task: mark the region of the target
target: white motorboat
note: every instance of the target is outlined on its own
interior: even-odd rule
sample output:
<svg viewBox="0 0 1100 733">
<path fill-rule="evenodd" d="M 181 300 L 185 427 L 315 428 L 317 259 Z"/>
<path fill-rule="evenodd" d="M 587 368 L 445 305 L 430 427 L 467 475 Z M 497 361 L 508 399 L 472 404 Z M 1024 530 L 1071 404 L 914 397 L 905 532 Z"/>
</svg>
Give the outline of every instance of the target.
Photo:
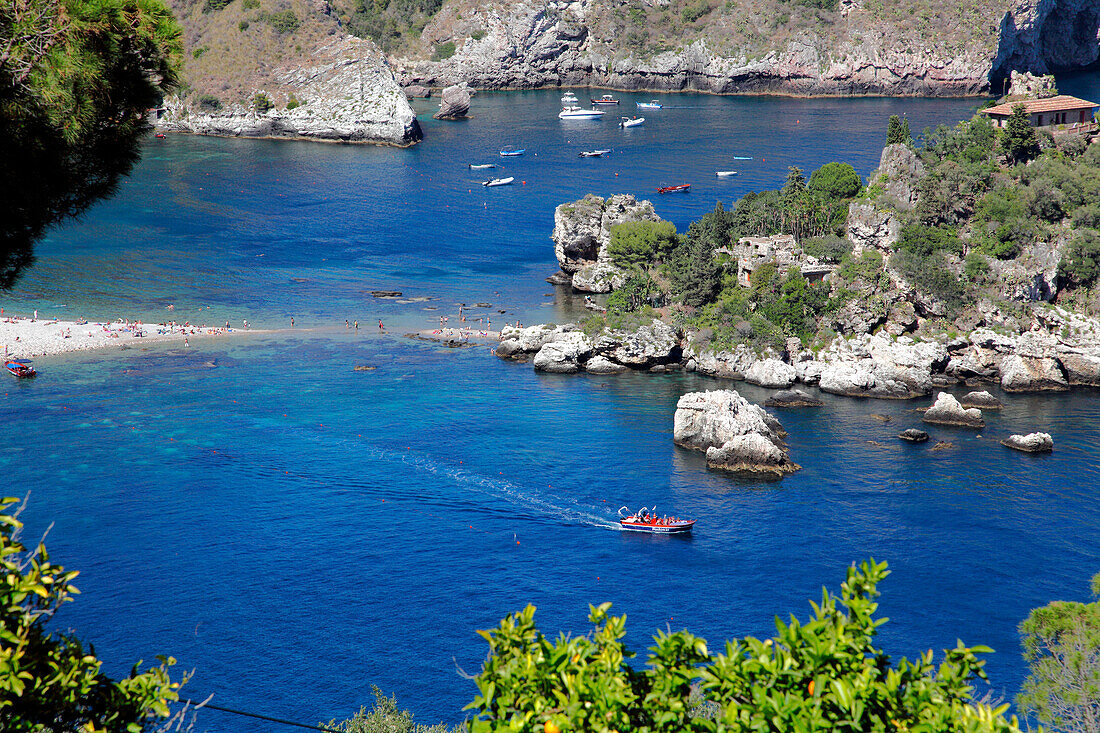
<svg viewBox="0 0 1100 733">
<path fill-rule="evenodd" d="M 486 187 L 492 187 L 510 185 L 514 181 L 514 177 L 509 177 L 505 178 L 500 178 L 488 180 L 483 182 L 482 185 Z"/>
<path fill-rule="evenodd" d="M 612 152 L 610 149 L 598 149 L 600 150 L 584 151 L 579 153 L 579 157 L 588 158 L 592 158 L 601 157 Z"/>
<path fill-rule="evenodd" d="M 562 110 L 559 114 L 559 119 L 565 120 L 570 119 L 600 119 L 604 114 L 603 110 L 589 109 L 584 109 L 579 106 L 579 101 L 573 93 L 567 92 L 561 99 Z"/>
<path fill-rule="evenodd" d="M 737 175 L 738 172 L 734 170 L 728 171 L 716 171 L 716 177 L 731 177 Z"/>
<path fill-rule="evenodd" d="M 496 168 L 498 166 L 495 164 L 469 164 L 469 168 L 472 170 L 480 170 Z"/>
<path fill-rule="evenodd" d="M 648 102 L 637 102 L 636 107 L 640 109 L 662 109 L 663 105 L 657 100 L 652 100 Z"/>
<path fill-rule="evenodd" d="M 623 117 L 619 124 L 620 128 L 625 128 L 637 126 L 642 125 L 645 121 L 644 117 L 627 118 Z"/>
</svg>

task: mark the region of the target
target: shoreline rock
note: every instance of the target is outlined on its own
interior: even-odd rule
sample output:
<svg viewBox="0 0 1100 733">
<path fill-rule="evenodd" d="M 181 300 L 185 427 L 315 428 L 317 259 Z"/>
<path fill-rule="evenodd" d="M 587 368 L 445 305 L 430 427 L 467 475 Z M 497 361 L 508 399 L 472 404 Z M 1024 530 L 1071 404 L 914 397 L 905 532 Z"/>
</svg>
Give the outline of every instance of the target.
<svg viewBox="0 0 1100 733">
<path fill-rule="evenodd" d="M 420 141 L 423 133 L 403 89 L 398 84 L 393 71 L 383 54 L 373 43 L 349 36 L 317 49 L 312 56 L 315 65 L 280 69 L 275 74 L 277 88 L 302 100 L 302 104 L 294 109 L 271 109 L 262 113 L 242 105 L 233 105 L 220 112 L 203 112 L 176 98 L 166 100 L 166 113 L 155 122 L 157 131 L 229 137 L 278 138 L 332 142 L 381 144 L 406 147 Z"/>
<path fill-rule="evenodd" d="M 824 405 L 823 401 L 799 389 L 790 389 L 777 392 L 767 399 L 764 403 L 764 407 L 783 408 L 789 408 L 820 407 Z"/>
<path fill-rule="evenodd" d="M 1004 407 L 1003 403 L 989 392 L 984 391 L 973 391 L 963 396 L 960 401 L 961 406 L 965 408 L 976 408 L 984 410 L 998 410 Z"/>
</svg>

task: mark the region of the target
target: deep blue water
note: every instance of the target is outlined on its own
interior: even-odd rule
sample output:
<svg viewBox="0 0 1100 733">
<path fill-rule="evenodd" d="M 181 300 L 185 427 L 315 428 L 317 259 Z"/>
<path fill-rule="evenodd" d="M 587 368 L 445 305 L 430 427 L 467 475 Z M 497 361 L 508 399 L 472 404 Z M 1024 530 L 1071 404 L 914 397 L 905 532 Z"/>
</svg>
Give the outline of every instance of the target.
<svg viewBox="0 0 1100 733">
<path fill-rule="evenodd" d="M 746 191 L 780 185 L 790 164 L 810 170 L 833 159 L 847 160 L 865 176 L 875 166 L 889 114 L 907 114 L 913 128 L 966 118 L 977 104 L 966 100 L 804 100 L 676 95 L 641 128 L 621 132 L 612 122 L 561 124 L 556 93 L 478 94 L 474 120 L 449 124 L 424 119 L 426 140 L 412 149 L 176 137 L 149 143 L 145 158 L 117 196 L 51 236 L 4 308 L 70 317 L 144 317 L 215 322 L 246 320 L 275 332 L 226 340 L 43 360 L 35 382 L 5 385 L 3 415 L 13 437 L 0 450 L 10 494 L 30 488 L 29 536 L 54 523 L 48 542 L 53 558 L 80 571 L 81 596 L 56 619 L 92 641 L 114 674 L 158 653 L 171 653 L 196 674 L 189 693 L 216 703 L 310 723 L 349 715 L 369 700 L 371 683 L 392 694 L 422 722 L 458 722 L 475 689 L 455 668 L 476 671 L 486 648 L 474 632 L 533 602 L 544 631 L 586 631 L 587 604 L 608 600 L 629 617 L 629 642 L 641 652 L 659 627 L 688 628 L 713 644 L 737 635 L 770 633 L 773 615 L 807 615 L 823 584 L 836 589 L 848 564 L 874 555 L 895 569 L 884 585 L 882 645 L 899 657 L 954 645 L 956 638 L 995 647 L 988 666 L 996 692 L 1012 698 L 1025 674 L 1015 627 L 1031 608 L 1055 598 L 1085 599 L 1089 577 L 1100 568 L 1097 485 L 1100 474 L 1100 395 L 1012 396 L 983 432 L 931 429 L 954 446 L 944 452 L 897 444 L 895 433 L 917 423 L 912 404 L 827 397 L 824 409 L 781 414 L 800 472 L 778 483 L 747 482 L 705 470 L 702 456 L 671 444 L 673 405 L 685 391 L 731 385 L 759 401 L 768 391 L 686 375 L 554 376 L 495 359 L 486 348 L 446 349 L 401 337 L 468 303 L 495 320 L 564 321 L 579 315 L 572 300 L 541 280 L 556 268 L 549 236 L 555 205 L 590 192 L 643 194 L 679 226 Z M 618 505 L 653 505 L 700 521 L 692 538 L 638 537 L 611 529 Z M 530 151 L 501 170 L 527 184 L 486 191 L 466 168 L 508 143 Z M 1009 432 L 1050 431 L 1057 451 L 1041 458 L 1009 452 L 995 442 Z M 199 730 L 247 731 L 279 728 L 207 712 Z M 656 186 L 693 181 L 691 194 L 657 198 Z M 578 160 L 579 149 L 612 147 L 609 159 Z M 371 298 L 378 289 L 402 290 L 405 302 Z M 720 182 L 712 172 L 732 167 L 742 175 Z M 345 318 L 364 324 L 359 334 L 346 332 Z"/>
</svg>

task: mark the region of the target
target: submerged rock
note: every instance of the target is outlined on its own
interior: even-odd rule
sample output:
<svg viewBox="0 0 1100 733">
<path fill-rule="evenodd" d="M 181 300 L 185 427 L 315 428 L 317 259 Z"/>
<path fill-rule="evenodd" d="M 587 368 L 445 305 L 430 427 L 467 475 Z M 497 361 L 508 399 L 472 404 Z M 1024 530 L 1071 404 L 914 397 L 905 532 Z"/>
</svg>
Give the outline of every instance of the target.
<svg viewBox="0 0 1100 733">
<path fill-rule="evenodd" d="M 964 408 L 954 396 L 941 391 L 932 407 L 926 410 L 922 419 L 929 423 L 979 428 L 985 425 L 980 408 Z"/>
<path fill-rule="evenodd" d="M 1014 434 L 1001 441 L 1002 445 L 1015 450 L 1032 453 L 1049 452 L 1053 451 L 1053 439 L 1048 433 L 1036 432 L 1025 435 Z"/>
<path fill-rule="evenodd" d="M 909 428 L 901 432 L 897 437 L 902 440 L 915 443 L 926 442 L 929 438 L 929 434 L 925 431 L 913 428 Z"/>
<path fill-rule="evenodd" d="M 683 447 L 706 452 L 708 466 L 738 473 L 780 476 L 796 471 L 800 468 L 790 460 L 789 453 L 782 439 L 786 434 L 778 420 L 757 405 L 750 403 L 733 390 L 686 393 L 678 401 L 674 419 L 674 441 Z"/>
<path fill-rule="evenodd" d="M 788 408 L 819 407 L 824 405 L 823 401 L 801 390 L 794 389 L 792 390 L 782 390 L 774 394 L 765 401 L 764 405 L 767 407 Z"/>
<path fill-rule="evenodd" d="M 964 408 L 976 408 L 989 410 L 1002 409 L 1004 405 L 1000 400 L 987 391 L 972 391 L 961 398 L 960 403 Z"/>
</svg>

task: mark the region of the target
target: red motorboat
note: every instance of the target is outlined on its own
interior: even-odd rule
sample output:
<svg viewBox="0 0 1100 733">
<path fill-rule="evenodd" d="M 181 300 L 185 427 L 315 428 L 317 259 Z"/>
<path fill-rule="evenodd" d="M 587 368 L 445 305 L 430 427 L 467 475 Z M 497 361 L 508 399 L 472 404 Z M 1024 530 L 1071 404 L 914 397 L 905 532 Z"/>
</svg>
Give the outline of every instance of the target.
<svg viewBox="0 0 1100 733">
<path fill-rule="evenodd" d="M 690 188 L 692 184 L 681 184 L 679 185 L 663 187 L 656 190 L 659 194 L 663 194 L 677 192 L 687 192 Z"/>
<path fill-rule="evenodd" d="M 166 135 L 163 133 L 156 133 L 154 138 L 161 139 L 166 139 Z"/>
<path fill-rule="evenodd" d="M 619 508 L 620 525 L 623 530 L 638 531 L 661 534 L 686 533 L 691 531 L 696 521 L 667 516 L 657 516 L 655 509 L 651 511 L 644 507 L 635 514 L 630 514 L 627 506 Z"/>
<path fill-rule="evenodd" d="M 4 367 L 9 373 L 18 378 L 26 378 L 35 377 L 37 373 L 35 369 L 29 364 L 22 362 L 9 360 L 5 362 Z"/>
</svg>

